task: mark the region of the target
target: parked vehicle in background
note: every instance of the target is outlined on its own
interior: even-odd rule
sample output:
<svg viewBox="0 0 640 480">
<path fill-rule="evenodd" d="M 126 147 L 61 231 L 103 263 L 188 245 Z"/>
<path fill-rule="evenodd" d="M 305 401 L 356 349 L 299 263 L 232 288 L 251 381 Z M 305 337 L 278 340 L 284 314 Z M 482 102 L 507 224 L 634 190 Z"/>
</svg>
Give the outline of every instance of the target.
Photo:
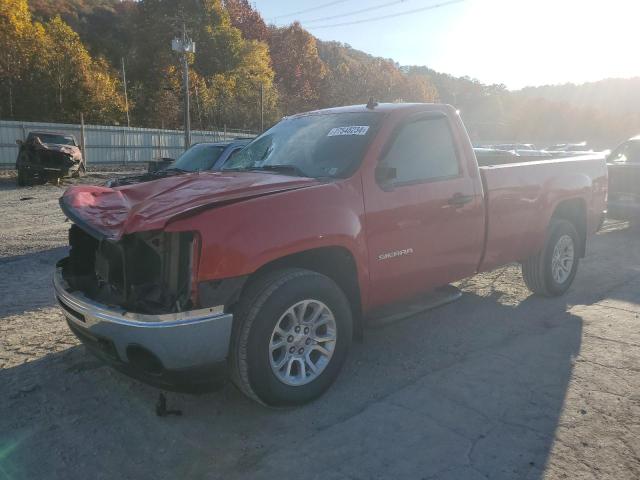
<svg viewBox="0 0 640 480">
<path fill-rule="evenodd" d="M 474 147 L 473 149 L 477 159 L 479 166 L 494 165 L 498 165 L 508 163 L 513 163 L 518 160 L 513 158 L 519 156 L 516 152 L 483 147 Z"/>
<path fill-rule="evenodd" d="M 156 180 L 164 177 L 209 170 L 218 170 L 230 159 L 246 146 L 253 139 L 237 139 L 232 141 L 218 142 L 206 142 L 194 144 L 176 159 L 163 159 L 160 165 L 156 165 L 145 174 L 110 180 L 104 185 L 113 187 Z"/>
<path fill-rule="evenodd" d="M 507 163 L 536 161 L 546 158 L 554 158 L 548 152 L 536 150 L 504 150 L 489 148 L 476 147 L 474 150 L 480 166 L 493 165 L 498 165 Z"/>
<path fill-rule="evenodd" d="M 549 151 L 591 151 L 587 146 L 586 142 L 582 142 L 580 143 L 565 143 L 557 144 L 549 146 L 546 150 Z"/>
<path fill-rule="evenodd" d="M 558 158 L 562 157 L 566 157 L 582 155 L 594 152 L 593 148 L 589 147 L 585 141 L 580 143 L 576 143 L 556 144 L 548 147 L 544 150 L 549 153 L 553 156 Z"/>
<path fill-rule="evenodd" d="M 634 221 L 640 220 L 640 136 L 629 139 L 614 149 L 607 159 L 607 163 L 609 174 L 608 217 Z"/>
<path fill-rule="evenodd" d="M 514 150 L 513 152 L 520 156 L 525 157 L 534 157 L 549 158 L 553 158 L 553 156 L 548 152 L 540 150 L 518 149 L 520 150 Z"/>
<path fill-rule="evenodd" d="M 82 153 L 74 136 L 69 134 L 44 131 L 35 131 L 29 133 L 25 141 L 19 140 L 15 141 L 19 146 L 19 152 L 16 160 L 17 182 L 19 186 L 27 185 L 36 180 L 43 182 L 50 180 L 58 180 L 63 177 L 84 175 L 86 169 Z"/>
<path fill-rule="evenodd" d="M 128 374 L 168 389 L 205 384 L 226 373 L 247 396 L 266 405 L 299 405 L 317 398 L 333 383 L 344 363 L 354 334 L 359 336 L 371 316 L 390 307 L 407 305 L 437 287 L 515 261 L 521 262 L 524 281 L 533 292 L 547 296 L 562 295 L 572 284 L 589 236 L 599 228 L 605 207 L 607 171 L 603 157 L 591 157 L 480 166 L 459 115 L 452 106 L 428 104 L 371 104 L 330 109 L 289 116 L 257 138 L 216 172 L 206 171 L 121 187 L 77 186 L 67 189 L 59 204 L 71 222 L 69 256 L 58 263 L 54 277 L 55 292 L 72 331 L 97 355 Z"/>
<path fill-rule="evenodd" d="M 513 144 L 500 144 L 490 145 L 489 147 L 494 149 L 501 150 L 513 151 L 522 150 L 535 150 L 535 145 L 531 144 L 511 143 Z"/>
</svg>

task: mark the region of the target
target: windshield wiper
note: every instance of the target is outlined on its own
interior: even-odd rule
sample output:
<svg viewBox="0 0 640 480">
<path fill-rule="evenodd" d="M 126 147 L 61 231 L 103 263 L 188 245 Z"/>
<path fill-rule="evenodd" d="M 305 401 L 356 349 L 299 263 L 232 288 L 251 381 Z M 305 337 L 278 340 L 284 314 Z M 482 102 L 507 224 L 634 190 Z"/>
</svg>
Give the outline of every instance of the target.
<svg viewBox="0 0 640 480">
<path fill-rule="evenodd" d="M 250 168 L 252 169 L 250 170 L 259 171 L 263 170 L 268 171 L 272 171 L 285 174 L 298 176 L 303 177 L 309 177 L 309 175 L 307 174 L 297 166 L 290 164 L 271 164 L 269 165 L 264 165 L 257 167 Z"/>
</svg>

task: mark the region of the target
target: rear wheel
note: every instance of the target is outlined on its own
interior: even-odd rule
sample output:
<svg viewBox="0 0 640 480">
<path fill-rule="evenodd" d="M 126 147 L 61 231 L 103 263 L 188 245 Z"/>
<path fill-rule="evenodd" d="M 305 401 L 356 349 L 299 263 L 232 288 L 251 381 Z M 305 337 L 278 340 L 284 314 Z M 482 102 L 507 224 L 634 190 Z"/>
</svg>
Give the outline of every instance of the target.
<svg viewBox="0 0 640 480">
<path fill-rule="evenodd" d="M 532 292 L 546 296 L 558 296 L 564 294 L 571 285 L 576 275 L 579 261 L 578 254 L 579 236 L 575 227 L 570 221 L 553 219 L 550 225 L 547 239 L 543 248 L 539 253 L 531 257 L 522 264 L 522 272 L 525 283 Z"/>
<path fill-rule="evenodd" d="M 351 309 L 342 291 L 331 279 L 318 273 L 300 269 L 285 269 L 265 275 L 247 288 L 236 311 L 230 359 L 231 376 L 235 384 L 249 397 L 261 403 L 272 406 L 287 406 L 304 404 L 320 396 L 335 380 L 346 358 L 352 335 Z"/>
</svg>

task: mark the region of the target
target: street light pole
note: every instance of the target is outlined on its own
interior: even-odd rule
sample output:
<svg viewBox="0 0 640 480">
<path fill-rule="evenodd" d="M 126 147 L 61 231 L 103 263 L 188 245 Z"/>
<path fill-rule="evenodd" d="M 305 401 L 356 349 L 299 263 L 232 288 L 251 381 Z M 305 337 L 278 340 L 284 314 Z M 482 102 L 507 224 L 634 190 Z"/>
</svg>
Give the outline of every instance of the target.
<svg viewBox="0 0 640 480">
<path fill-rule="evenodd" d="M 183 73 L 184 95 L 184 120 L 185 136 L 184 140 L 185 146 L 185 150 L 189 148 L 191 143 L 190 107 L 189 80 L 188 62 L 187 53 L 183 51 Z"/>
</svg>

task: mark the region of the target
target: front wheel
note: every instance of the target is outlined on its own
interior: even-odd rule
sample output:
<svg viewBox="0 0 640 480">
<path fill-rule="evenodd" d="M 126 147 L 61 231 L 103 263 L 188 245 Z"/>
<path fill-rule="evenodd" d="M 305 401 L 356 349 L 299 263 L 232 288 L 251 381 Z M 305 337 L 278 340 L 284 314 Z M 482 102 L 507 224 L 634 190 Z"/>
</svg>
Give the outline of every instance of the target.
<svg viewBox="0 0 640 480">
<path fill-rule="evenodd" d="M 522 272 L 525 283 L 532 292 L 546 296 L 558 296 L 564 294 L 571 285 L 576 275 L 579 261 L 578 254 L 579 236 L 575 227 L 571 222 L 564 220 L 557 220 L 553 219 L 550 225 L 547 239 L 542 251 L 526 260 L 522 265 Z"/>
<path fill-rule="evenodd" d="M 352 318 L 349 303 L 340 288 L 329 278 L 316 272 L 300 269 L 285 269 L 268 274 L 249 285 L 236 310 L 234 330 L 230 359 L 231 376 L 235 384 L 249 397 L 261 403 L 271 406 L 290 406 L 304 404 L 318 397 L 334 382 L 345 361 L 352 337 Z"/>
<path fill-rule="evenodd" d="M 26 172 L 24 168 L 20 167 L 17 172 L 17 184 L 20 188 L 27 185 L 27 176 Z"/>
</svg>

